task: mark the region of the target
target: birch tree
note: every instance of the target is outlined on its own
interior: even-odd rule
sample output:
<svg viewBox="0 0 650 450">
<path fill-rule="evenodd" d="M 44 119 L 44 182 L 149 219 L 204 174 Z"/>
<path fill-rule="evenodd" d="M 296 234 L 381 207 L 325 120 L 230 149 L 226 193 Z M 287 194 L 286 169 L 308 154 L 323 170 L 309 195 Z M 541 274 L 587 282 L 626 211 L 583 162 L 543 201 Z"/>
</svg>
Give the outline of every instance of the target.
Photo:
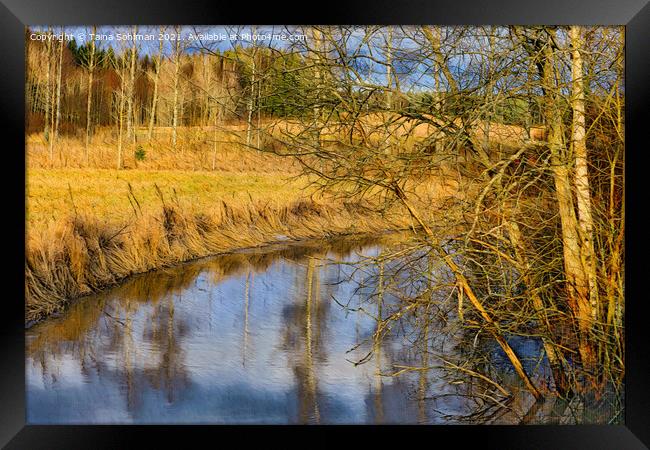
<svg viewBox="0 0 650 450">
<path fill-rule="evenodd" d="M 256 36 L 257 32 L 257 27 L 253 26 L 251 29 L 251 39 L 250 62 L 251 75 L 250 76 L 250 84 L 249 88 L 250 90 L 247 103 L 247 117 L 246 140 L 246 146 L 251 148 L 253 123 L 253 114 L 256 102 L 255 93 L 255 89 L 257 81 L 257 55 L 258 45 Z"/>
<path fill-rule="evenodd" d="M 52 67 L 52 48 L 53 48 L 51 39 L 46 39 L 46 47 L 45 51 L 47 63 L 46 68 L 45 95 L 45 108 L 44 131 L 44 136 L 47 143 L 53 138 L 49 135 L 51 134 L 52 99 L 51 77 Z M 51 162 L 53 158 L 51 146 L 50 148 L 49 157 Z M 51 28 L 48 28 L 47 35 L 51 37 Z"/>
<path fill-rule="evenodd" d="M 138 28 L 137 26 L 132 26 L 132 40 L 129 55 L 129 66 L 130 64 L 129 78 L 127 86 L 127 134 L 134 144 L 136 141 L 134 107 L 134 93 L 136 69 L 137 49 L 137 41 L 136 39 Z"/>
<path fill-rule="evenodd" d="M 148 140 L 151 141 L 153 136 L 153 130 L 156 118 L 156 111 L 158 99 L 158 90 L 160 78 L 160 74 L 163 58 L 163 48 L 164 40 L 161 36 L 159 40 L 158 55 L 156 59 L 154 59 L 154 78 L 153 82 L 154 86 L 150 111 L 148 131 Z M 159 30 L 160 35 L 164 35 L 165 29 L 162 25 Z"/>
<path fill-rule="evenodd" d="M 174 64 L 173 87 L 173 105 L 172 128 L 172 145 L 175 149 L 177 146 L 177 133 L 179 110 L 180 71 L 181 61 L 181 55 L 180 34 L 181 30 L 179 26 L 175 27 L 176 39 L 175 38 L 173 57 Z"/>
<path fill-rule="evenodd" d="M 54 120 L 53 125 L 52 137 L 50 141 L 50 160 L 53 160 L 53 152 L 55 143 L 58 139 L 59 127 L 61 116 L 61 94 L 62 76 L 63 54 L 65 43 L 65 39 L 62 37 L 59 41 L 58 60 L 56 67 L 57 74 L 56 77 L 56 101 L 55 108 L 53 112 L 53 116 Z M 62 34 L 64 31 L 62 28 Z"/>
<path fill-rule="evenodd" d="M 584 73 L 582 56 L 583 46 L 582 27 L 574 25 L 570 27 L 570 36 L 572 52 L 572 139 L 573 155 L 575 159 L 575 184 L 579 225 L 581 241 L 581 259 L 588 282 L 588 292 L 592 317 L 595 321 L 598 316 L 598 291 L 596 281 L 596 265 L 593 238 L 593 223 L 586 140 L 585 115 Z"/>
<path fill-rule="evenodd" d="M 87 165 L 89 161 L 89 150 L 91 131 L 91 109 L 92 101 L 93 79 L 96 63 L 95 57 L 96 46 L 94 36 L 97 32 L 97 27 L 93 25 L 91 33 L 91 43 L 87 66 L 88 75 L 88 79 L 87 83 L 88 87 L 86 114 L 85 150 L 84 148 L 85 156 L 85 161 Z"/>
<path fill-rule="evenodd" d="M 122 169 L 123 165 L 124 144 L 125 126 L 125 120 L 127 120 L 127 113 L 126 109 L 127 101 L 126 97 L 129 90 L 129 69 L 130 59 L 126 59 L 129 52 L 128 48 L 123 48 L 121 53 L 112 58 L 112 65 L 115 72 L 119 79 L 119 90 L 114 93 L 114 112 L 116 120 L 118 138 L 117 141 L 117 161 L 116 166 L 117 170 Z"/>
</svg>

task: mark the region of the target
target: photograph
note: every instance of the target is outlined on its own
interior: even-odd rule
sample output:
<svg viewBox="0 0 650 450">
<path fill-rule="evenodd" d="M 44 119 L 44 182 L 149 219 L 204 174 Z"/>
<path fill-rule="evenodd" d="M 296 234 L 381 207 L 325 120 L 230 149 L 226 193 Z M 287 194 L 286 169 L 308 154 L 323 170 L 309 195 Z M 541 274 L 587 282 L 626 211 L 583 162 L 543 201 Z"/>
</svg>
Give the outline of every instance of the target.
<svg viewBox="0 0 650 450">
<path fill-rule="evenodd" d="M 610 25 L 88 25 L 32 24 L 24 25 L 25 173 L 24 337 L 25 419 L 27 425 L 203 424 L 208 425 L 626 425 L 625 257 L 626 26 Z"/>
</svg>

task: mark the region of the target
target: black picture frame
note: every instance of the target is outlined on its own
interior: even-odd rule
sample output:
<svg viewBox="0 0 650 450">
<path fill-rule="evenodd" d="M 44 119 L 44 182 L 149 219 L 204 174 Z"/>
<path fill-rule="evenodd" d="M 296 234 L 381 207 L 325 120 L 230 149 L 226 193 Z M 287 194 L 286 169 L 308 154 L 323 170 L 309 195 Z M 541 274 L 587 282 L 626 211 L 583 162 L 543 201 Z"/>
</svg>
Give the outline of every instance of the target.
<svg viewBox="0 0 650 450">
<path fill-rule="evenodd" d="M 644 128 L 649 103 L 650 59 L 647 33 L 650 29 L 650 5 L 647 0 L 591 1 L 543 0 L 511 0 L 484 2 L 464 0 L 430 1 L 347 1 L 338 3 L 272 2 L 253 4 L 207 0 L 188 2 L 133 0 L 117 4 L 113 2 L 96 3 L 78 0 L 0 0 L 0 83 L 2 95 L 0 114 L 5 130 L 0 141 L 2 147 L 4 223 L 8 224 L 4 250 L 8 252 L 3 282 L 12 289 L 5 289 L 0 316 L 0 336 L 2 353 L 0 375 L 0 444 L 9 448 L 120 448 L 134 446 L 134 439 L 140 439 L 140 445 L 153 446 L 159 443 L 189 443 L 188 436 L 213 439 L 228 434 L 241 443 L 251 439 L 253 432 L 267 434 L 272 439 L 309 443 L 301 434 L 317 432 L 334 444 L 342 433 L 378 437 L 388 446 L 392 441 L 426 439 L 433 445 L 441 438 L 478 448 L 503 448 L 640 449 L 650 445 L 650 391 L 646 386 L 650 365 L 649 352 L 645 337 L 646 315 L 643 292 L 645 243 L 642 236 L 645 193 L 643 173 L 648 140 Z M 581 426 L 388 426 L 341 427 L 181 426 L 34 426 L 25 424 L 24 331 L 24 242 L 19 237 L 25 235 L 25 173 L 24 146 L 25 26 L 41 24 L 96 24 L 392 24 L 553 24 L 626 25 L 626 194 L 628 206 L 626 213 L 626 336 L 625 425 Z M 211 440 L 217 445 L 224 441 Z"/>
</svg>

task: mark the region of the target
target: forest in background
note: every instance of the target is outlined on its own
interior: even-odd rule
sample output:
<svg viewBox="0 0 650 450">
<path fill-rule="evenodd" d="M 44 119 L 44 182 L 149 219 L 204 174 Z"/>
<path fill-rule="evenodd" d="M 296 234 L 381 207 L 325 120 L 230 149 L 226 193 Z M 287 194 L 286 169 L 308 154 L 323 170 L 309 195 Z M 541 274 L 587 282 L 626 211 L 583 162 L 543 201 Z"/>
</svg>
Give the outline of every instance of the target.
<svg viewBox="0 0 650 450">
<path fill-rule="evenodd" d="M 99 39 L 78 43 L 72 34 L 68 40 L 37 40 L 28 36 L 56 35 L 66 30 L 50 27 L 45 31 L 34 32 L 27 29 L 28 76 L 26 81 L 27 129 L 31 144 L 47 146 L 47 162 L 39 160 L 40 151 L 35 153 L 33 163 L 75 167 L 80 165 L 103 166 L 110 162 L 87 151 L 97 133 L 101 143 L 117 141 L 114 165 L 121 168 L 125 157 L 129 168 L 148 158 L 141 150 L 135 158 L 135 151 L 156 138 L 157 147 L 176 148 L 179 133 L 186 134 L 182 146 L 194 151 L 194 169 L 215 169 L 214 160 L 220 146 L 229 145 L 233 136 L 246 129 L 245 146 L 259 146 L 270 119 L 302 120 L 313 113 L 314 91 L 320 89 L 318 102 L 335 106 L 340 100 L 337 93 L 318 85 L 319 73 L 309 59 L 312 54 L 304 44 L 280 45 L 238 41 L 226 47 L 200 41 L 170 40 L 174 36 L 190 32 L 182 27 L 149 28 L 146 32 L 156 36 L 167 36 L 156 43 L 148 43 L 146 53 L 140 40 L 105 43 Z M 365 114 L 396 108 L 413 115 L 431 111 L 444 101 L 447 113 L 455 116 L 483 100 L 477 88 L 468 85 L 462 96 L 451 95 L 443 76 L 418 79 L 412 73 L 431 72 L 418 49 L 409 47 L 417 44 L 417 30 L 396 38 L 377 57 L 364 55 L 351 66 L 358 77 L 368 76 L 369 86 L 348 89 L 347 98 L 356 102 Z M 501 99 L 490 114 L 496 123 L 523 127 L 506 131 L 507 138 L 523 132 L 542 136 L 543 130 L 535 125 L 543 123 L 540 93 L 532 90 Z M 55 145 L 59 138 L 74 138 L 77 145 L 83 144 L 83 158 L 70 147 L 73 141 Z M 115 28 L 126 35 L 143 33 L 142 27 Z M 382 68 L 382 58 L 390 58 L 391 69 Z M 337 115 L 346 109 L 332 108 L 332 114 Z M 100 35 L 98 29 L 88 28 L 86 36 L 94 32 Z M 120 152 L 123 146 L 129 146 L 129 152 Z M 211 137 L 206 128 L 218 132 Z M 195 148 L 201 144 L 206 146 L 199 151 Z M 40 141 L 33 138 L 42 133 Z M 386 83 L 393 84 L 388 91 Z"/>
</svg>

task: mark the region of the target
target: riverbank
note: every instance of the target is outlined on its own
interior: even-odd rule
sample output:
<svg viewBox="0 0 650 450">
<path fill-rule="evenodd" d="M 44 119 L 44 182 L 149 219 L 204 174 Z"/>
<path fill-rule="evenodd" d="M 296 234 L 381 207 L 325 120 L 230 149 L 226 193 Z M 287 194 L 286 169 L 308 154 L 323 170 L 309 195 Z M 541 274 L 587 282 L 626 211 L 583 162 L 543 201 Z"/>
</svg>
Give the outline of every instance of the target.
<svg viewBox="0 0 650 450">
<path fill-rule="evenodd" d="M 76 169 L 29 169 L 28 176 L 26 270 L 26 322 L 38 321 L 65 308 L 70 301 L 115 285 L 129 276 L 215 254 L 282 241 L 328 237 L 358 233 L 371 233 L 408 228 L 412 223 L 406 212 L 397 206 L 391 211 L 373 212 L 371 203 L 342 201 L 334 198 L 310 196 L 305 180 L 284 178 L 277 175 L 166 171 L 123 171 Z"/>
</svg>

